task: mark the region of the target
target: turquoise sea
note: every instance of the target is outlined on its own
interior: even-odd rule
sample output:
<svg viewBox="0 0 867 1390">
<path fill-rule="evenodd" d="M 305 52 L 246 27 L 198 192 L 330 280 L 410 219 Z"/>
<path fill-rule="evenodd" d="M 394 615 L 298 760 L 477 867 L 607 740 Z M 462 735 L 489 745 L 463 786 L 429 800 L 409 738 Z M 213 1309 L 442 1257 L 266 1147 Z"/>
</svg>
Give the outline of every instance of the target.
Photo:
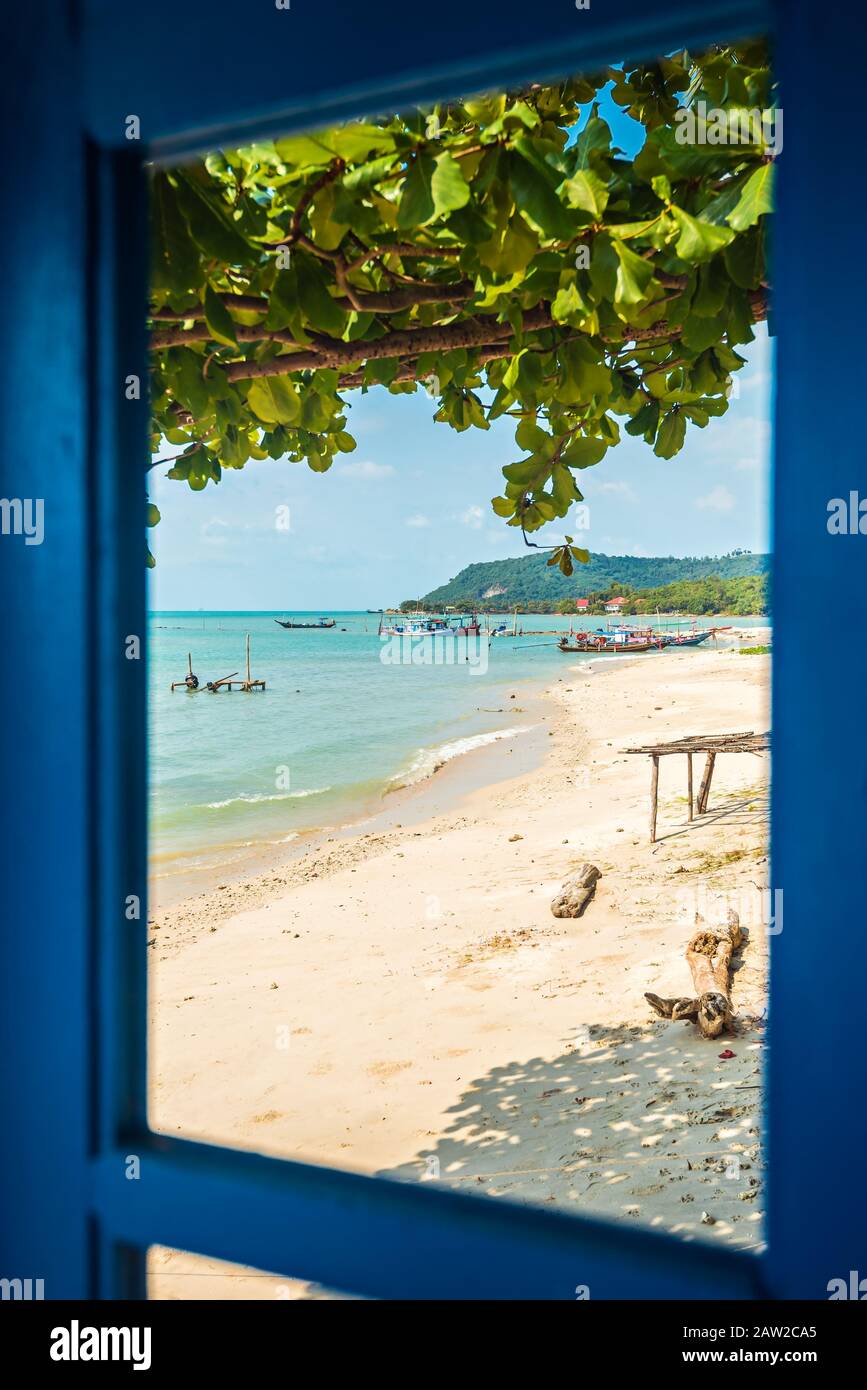
<svg viewBox="0 0 867 1390">
<path fill-rule="evenodd" d="M 223 613 L 201 612 L 153 612 L 150 621 L 150 844 L 152 876 L 159 882 L 213 865 L 242 864 L 255 846 L 288 844 L 303 831 L 341 826 L 378 807 L 385 790 L 425 778 L 437 765 L 529 723 L 531 715 L 504 716 L 501 709 L 513 691 L 545 683 L 582 657 L 565 657 L 556 650 L 554 636 L 505 636 L 470 648 L 474 666 L 461 659 L 445 665 L 443 646 L 465 657 L 465 639 L 438 638 L 439 664 L 384 664 L 376 613 Z M 170 684 L 186 676 L 188 652 L 201 684 L 244 669 L 245 633 L 251 634 L 253 677 L 267 680 L 265 693 L 171 693 Z M 320 616 L 336 618 L 336 627 L 325 631 L 283 630 L 274 617 L 314 620 Z M 518 619 L 525 629 L 564 630 L 569 618 L 532 615 Z M 768 619 L 731 619 L 739 628 L 768 625 Z M 640 657 L 649 663 L 666 660 L 664 651 Z M 729 621 L 707 618 L 700 627 Z"/>
</svg>

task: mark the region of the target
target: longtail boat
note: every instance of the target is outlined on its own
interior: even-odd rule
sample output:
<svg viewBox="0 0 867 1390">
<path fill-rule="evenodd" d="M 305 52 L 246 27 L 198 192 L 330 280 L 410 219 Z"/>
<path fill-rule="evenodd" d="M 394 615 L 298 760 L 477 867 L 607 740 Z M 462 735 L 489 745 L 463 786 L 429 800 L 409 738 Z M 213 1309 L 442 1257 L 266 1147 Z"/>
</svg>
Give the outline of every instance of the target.
<svg viewBox="0 0 867 1390">
<path fill-rule="evenodd" d="M 275 622 L 285 629 L 310 629 L 314 630 L 329 629 L 336 627 L 336 620 L 332 619 L 320 619 L 315 622 L 297 622 L 280 620 L 275 618 Z"/>
<path fill-rule="evenodd" d="M 714 629 L 709 629 L 685 634 L 668 636 L 666 640 L 666 645 L 674 647 L 681 647 L 696 646 L 704 642 L 714 634 Z"/>
<path fill-rule="evenodd" d="M 595 655 L 606 654 L 626 654 L 644 652 L 657 648 L 662 645 L 647 638 L 629 640 L 611 641 L 602 635 L 595 637 L 589 634 L 578 633 L 571 642 L 564 636 L 557 645 L 563 653 L 586 653 Z"/>
</svg>

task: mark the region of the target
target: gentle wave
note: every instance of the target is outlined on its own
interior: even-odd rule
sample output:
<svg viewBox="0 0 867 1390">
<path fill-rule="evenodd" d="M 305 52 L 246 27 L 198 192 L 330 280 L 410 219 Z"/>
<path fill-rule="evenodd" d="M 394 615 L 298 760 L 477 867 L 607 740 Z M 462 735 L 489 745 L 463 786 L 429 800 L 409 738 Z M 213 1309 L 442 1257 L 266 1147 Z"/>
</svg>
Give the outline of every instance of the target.
<svg viewBox="0 0 867 1390">
<path fill-rule="evenodd" d="M 480 748 L 530 731 L 534 726 L 515 726 L 510 728 L 462 738 L 431 748 L 419 750 L 408 771 L 393 778 L 392 781 L 407 784 L 422 780 L 432 775 L 442 764 Z"/>
<path fill-rule="evenodd" d="M 268 794 L 241 795 L 216 802 L 206 803 L 202 806 L 193 807 L 192 810 L 213 809 L 222 809 L 229 806 L 242 803 L 249 804 L 284 801 L 325 794 L 333 788 L 329 787 L 309 789 L 291 792 Z"/>
</svg>

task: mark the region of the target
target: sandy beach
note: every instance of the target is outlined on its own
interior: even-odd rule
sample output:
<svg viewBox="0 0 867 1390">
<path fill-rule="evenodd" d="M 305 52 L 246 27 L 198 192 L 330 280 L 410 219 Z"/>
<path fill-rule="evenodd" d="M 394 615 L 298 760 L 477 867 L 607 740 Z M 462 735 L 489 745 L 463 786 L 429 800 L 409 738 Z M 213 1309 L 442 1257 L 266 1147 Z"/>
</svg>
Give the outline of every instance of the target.
<svg viewBox="0 0 867 1390">
<path fill-rule="evenodd" d="M 160 1130 L 328 1165 L 658 1227 L 683 1237 L 757 1249 L 762 1241 L 760 1110 L 767 939 L 760 920 L 767 879 L 768 757 L 736 753 L 718 758 L 708 813 L 688 824 L 684 757 L 661 760 L 658 843 L 648 843 L 650 760 L 623 750 L 685 735 L 768 729 L 769 657 L 701 649 L 567 664 L 542 693 L 518 688 L 503 705 L 503 728 L 530 727 L 450 764 L 366 824 L 324 837 L 251 879 L 226 884 L 155 914 L 151 926 L 151 1123 Z M 712 926 L 724 921 L 727 904 L 738 910 L 748 935 L 733 980 L 734 1031 L 705 1041 L 692 1023 L 662 1021 L 647 1006 L 645 990 L 666 996 L 692 992 L 684 951 L 698 910 Z M 309 1285 L 159 1248 L 150 1255 L 152 1298 L 323 1297 Z M 595 896 L 579 920 L 554 918 L 550 899 L 578 865 L 588 861 L 602 871 Z"/>
</svg>

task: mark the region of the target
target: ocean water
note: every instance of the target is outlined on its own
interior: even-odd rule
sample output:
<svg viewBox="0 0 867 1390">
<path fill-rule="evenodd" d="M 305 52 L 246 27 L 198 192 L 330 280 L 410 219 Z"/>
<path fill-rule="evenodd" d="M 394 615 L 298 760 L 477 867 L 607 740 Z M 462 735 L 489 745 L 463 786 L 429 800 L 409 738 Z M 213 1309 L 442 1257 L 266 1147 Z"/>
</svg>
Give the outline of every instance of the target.
<svg viewBox="0 0 867 1390">
<path fill-rule="evenodd" d="M 241 865 L 255 847 L 288 844 L 303 832 L 340 826 L 376 809 L 387 791 L 425 778 L 441 763 L 531 724 L 532 715 L 502 713 L 511 693 L 549 682 L 581 657 L 565 657 L 556 650 L 555 636 L 508 636 L 470 646 L 468 664 L 466 639 L 436 638 L 424 643 L 439 659 L 425 664 L 384 663 L 377 614 L 349 613 L 308 614 L 161 612 L 151 614 L 149 636 L 150 796 L 150 856 L 152 876 L 158 881 L 219 865 Z M 251 635 L 253 677 L 267 680 L 266 692 L 172 693 L 169 684 L 186 676 L 188 651 L 201 684 L 235 672 L 244 675 L 245 633 Z M 338 626 L 326 631 L 284 630 L 273 621 L 276 616 L 305 620 L 334 616 Z M 568 617 L 531 615 L 518 619 L 522 627 L 550 633 L 568 626 Z M 737 627 L 767 626 L 767 619 L 738 619 Z M 664 662 L 665 652 L 637 658 Z M 456 660 L 447 664 L 445 647 Z"/>
</svg>

